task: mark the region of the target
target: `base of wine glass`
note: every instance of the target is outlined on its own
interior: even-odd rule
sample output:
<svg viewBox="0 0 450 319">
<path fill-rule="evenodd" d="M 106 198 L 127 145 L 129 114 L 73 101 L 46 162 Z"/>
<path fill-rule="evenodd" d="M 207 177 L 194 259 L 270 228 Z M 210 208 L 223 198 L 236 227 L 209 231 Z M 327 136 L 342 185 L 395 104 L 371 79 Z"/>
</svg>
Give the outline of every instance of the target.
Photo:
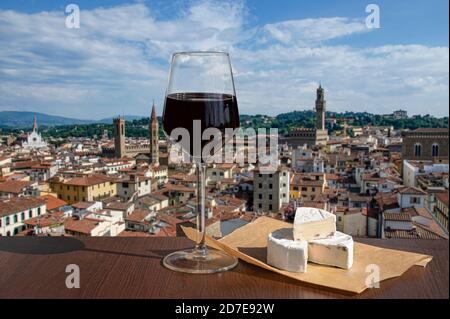
<svg viewBox="0 0 450 319">
<path fill-rule="evenodd" d="M 163 261 L 164 266 L 174 271 L 197 274 L 202 274 L 215 273 L 227 271 L 235 267 L 238 262 L 237 258 L 219 250 L 213 249 L 208 249 L 206 255 L 199 254 L 194 248 L 189 250 L 177 251 L 166 256 Z"/>
</svg>

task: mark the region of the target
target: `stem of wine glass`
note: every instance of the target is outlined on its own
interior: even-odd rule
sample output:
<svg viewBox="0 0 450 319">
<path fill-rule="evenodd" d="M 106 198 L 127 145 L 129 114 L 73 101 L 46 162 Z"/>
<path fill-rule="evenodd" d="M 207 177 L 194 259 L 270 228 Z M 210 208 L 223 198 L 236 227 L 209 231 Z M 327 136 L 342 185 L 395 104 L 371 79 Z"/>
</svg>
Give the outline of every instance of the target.
<svg viewBox="0 0 450 319">
<path fill-rule="evenodd" d="M 197 241 L 195 248 L 195 253 L 201 258 L 206 257 L 207 253 L 206 240 L 206 223 L 205 225 L 206 218 L 205 214 L 206 180 L 206 163 L 196 162 L 197 178 L 197 230 L 199 235 Z"/>
</svg>

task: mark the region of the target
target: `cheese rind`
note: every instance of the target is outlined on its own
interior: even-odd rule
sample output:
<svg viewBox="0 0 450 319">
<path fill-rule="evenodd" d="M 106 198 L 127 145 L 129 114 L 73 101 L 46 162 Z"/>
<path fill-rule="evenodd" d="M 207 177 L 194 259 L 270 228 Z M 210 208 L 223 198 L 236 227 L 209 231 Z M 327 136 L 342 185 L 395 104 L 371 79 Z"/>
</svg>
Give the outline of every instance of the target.
<svg viewBox="0 0 450 319">
<path fill-rule="evenodd" d="M 354 243 L 351 236 L 337 231 L 334 236 L 330 238 L 314 240 L 308 241 L 308 261 L 324 265 L 334 266 L 339 268 L 348 269 L 352 268 L 353 260 Z"/>
<path fill-rule="evenodd" d="M 293 234 L 295 240 L 308 240 L 321 239 L 331 237 L 335 234 L 336 230 L 336 217 L 335 215 L 324 210 L 308 207 L 301 207 L 296 210 L 294 222 L 294 230 Z"/>
<path fill-rule="evenodd" d="M 293 233 L 292 228 L 283 228 L 273 232 L 268 236 L 267 255 L 267 263 L 270 265 L 283 270 L 302 273 L 307 271 L 308 251 L 308 243 L 305 241 L 297 241 L 293 240 Z"/>
</svg>

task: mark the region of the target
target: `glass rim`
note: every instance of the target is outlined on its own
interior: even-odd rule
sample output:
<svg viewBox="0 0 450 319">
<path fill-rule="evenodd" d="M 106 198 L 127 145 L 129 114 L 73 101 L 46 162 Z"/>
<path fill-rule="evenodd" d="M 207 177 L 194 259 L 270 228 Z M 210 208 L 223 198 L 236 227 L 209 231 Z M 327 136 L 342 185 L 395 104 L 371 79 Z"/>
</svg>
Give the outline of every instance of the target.
<svg viewBox="0 0 450 319">
<path fill-rule="evenodd" d="M 176 52 L 171 55 L 174 57 L 178 55 L 224 55 L 229 56 L 229 53 L 225 51 L 183 51 L 179 52 Z"/>
</svg>

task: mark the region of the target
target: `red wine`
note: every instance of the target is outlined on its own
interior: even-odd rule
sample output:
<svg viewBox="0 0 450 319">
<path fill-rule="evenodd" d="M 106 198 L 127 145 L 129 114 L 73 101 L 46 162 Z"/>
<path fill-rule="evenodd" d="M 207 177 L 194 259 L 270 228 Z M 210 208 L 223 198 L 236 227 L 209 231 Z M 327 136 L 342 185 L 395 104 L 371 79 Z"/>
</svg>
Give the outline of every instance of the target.
<svg viewBox="0 0 450 319">
<path fill-rule="evenodd" d="M 169 137 L 173 129 L 178 128 L 184 128 L 190 133 L 190 150 L 184 150 L 192 156 L 200 157 L 196 154 L 193 154 L 193 143 L 200 141 L 194 140 L 193 131 L 193 120 L 201 120 L 201 133 L 208 128 L 217 128 L 224 134 L 225 128 L 237 128 L 240 126 L 238 109 L 236 97 L 230 94 L 208 93 L 176 93 L 170 94 L 166 97 L 163 119 L 163 129 Z M 207 140 L 201 140 L 201 150 L 209 141 Z"/>
</svg>

